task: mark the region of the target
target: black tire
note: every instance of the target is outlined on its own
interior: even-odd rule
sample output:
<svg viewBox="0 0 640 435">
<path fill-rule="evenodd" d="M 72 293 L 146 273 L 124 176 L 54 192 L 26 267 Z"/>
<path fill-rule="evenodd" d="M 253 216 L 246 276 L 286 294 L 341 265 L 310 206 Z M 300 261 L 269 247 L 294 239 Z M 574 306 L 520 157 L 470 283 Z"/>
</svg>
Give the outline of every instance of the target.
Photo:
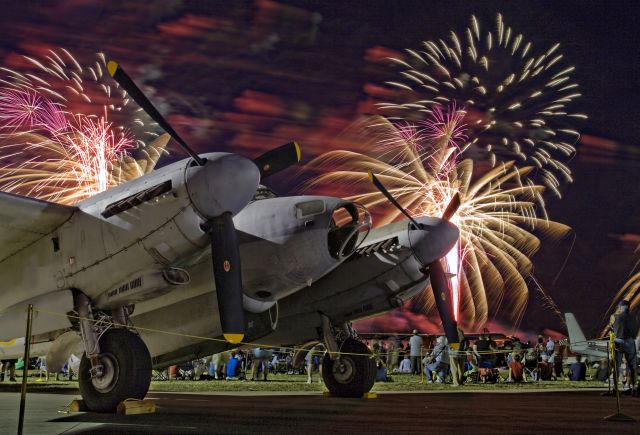
<svg viewBox="0 0 640 435">
<path fill-rule="evenodd" d="M 106 370 L 105 377 L 98 380 L 92 380 L 90 376 L 91 363 L 84 353 L 82 357 L 79 368 L 79 388 L 85 404 L 89 410 L 96 412 L 114 412 L 120 402 L 129 398 L 138 399 L 144 398 L 150 386 L 152 370 L 150 354 L 145 344 L 138 335 L 126 329 L 117 328 L 106 331 L 100 339 L 99 343 L 101 352 L 100 357 Z"/>
<path fill-rule="evenodd" d="M 340 397 L 361 397 L 366 393 L 370 391 L 375 381 L 376 371 L 376 365 L 371 353 L 365 344 L 355 339 L 347 339 L 340 348 L 340 352 L 347 353 L 336 360 L 332 360 L 328 352 L 324 357 L 322 367 L 322 374 L 324 382 L 329 391 L 333 396 Z M 349 355 L 353 353 L 363 355 Z"/>
</svg>

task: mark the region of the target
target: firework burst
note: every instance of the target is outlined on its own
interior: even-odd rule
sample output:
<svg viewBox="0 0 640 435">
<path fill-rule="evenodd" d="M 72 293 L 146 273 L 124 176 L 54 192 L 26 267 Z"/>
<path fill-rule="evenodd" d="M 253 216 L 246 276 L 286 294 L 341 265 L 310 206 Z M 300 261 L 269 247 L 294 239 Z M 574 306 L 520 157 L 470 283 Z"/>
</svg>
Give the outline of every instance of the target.
<svg viewBox="0 0 640 435">
<path fill-rule="evenodd" d="M 152 169 L 168 143 L 168 135 L 158 136 L 157 127 L 140 109 L 129 103 L 126 93 L 117 87 L 113 87 L 105 70 L 105 57 L 99 53 L 94 64 L 84 68 L 66 49 L 56 51 L 50 50 L 45 62 L 25 56 L 34 69 L 30 72 L 22 73 L 6 68 L 0 68 L 5 74 L 0 83 L 0 190 L 67 204 L 72 204 L 111 187 L 139 176 Z M 142 157 L 137 160 L 129 155 L 134 151 Z"/>
<path fill-rule="evenodd" d="M 633 311 L 640 309 L 640 271 L 630 276 L 630 277 L 620 289 L 614 298 L 608 310 L 609 313 L 613 313 L 617 305 L 624 300 L 628 300 L 630 303 L 630 309 Z"/>
<path fill-rule="evenodd" d="M 453 103 L 465 109 L 464 119 L 468 136 L 461 145 L 462 156 L 476 160 L 487 159 L 494 167 L 497 161 L 515 161 L 518 166 L 532 166 L 537 169 L 531 173 L 558 196 L 561 181 L 572 181 L 570 169 L 562 162 L 574 154 L 579 132 L 569 126 L 577 119 L 586 119 L 586 115 L 574 112 L 569 106 L 581 95 L 576 84 L 570 79 L 575 67 L 564 65 L 563 55 L 559 53 L 559 43 L 543 51 L 536 50 L 531 43 L 504 24 L 502 16 L 498 14 L 495 31 L 483 31 L 478 20 L 472 15 L 471 23 L 462 36 L 452 32 L 447 40 L 425 41 L 421 50 L 407 49 L 405 57 L 391 59 L 401 70 L 399 80 L 386 82 L 394 91 L 395 97 L 390 101 L 379 104 L 382 113 L 390 118 L 414 122 L 432 114 L 442 115 L 441 106 Z"/>
<path fill-rule="evenodd" d="M 346 197 L 364 205 L 373 213 L 375 225 L 383 225 L 397 219 L 401 213 L 389 204 L 381 193 L 372 189 L 368 179 L 368 170 L 373 170 L 400 204 L 414 215 L 441 216 L 449 201 L 457 191 L 461 196 L 462 202 L 453 220 L 460 229 L 461 235 L 459 244 L 447 257 L 449 269 L 457 276 L 452 284 L 454 308 L 466 329 L 476 329 L 497 316 L 514 324 L 519 323 L 526 307 L 529 293 L 527 281 L 532 272 L 531 256 L 540 248 L 540 236 L 559 238 L 570 229 L 561 224 L 548 220 L 541 194 L 546 189 L 526 177 L 533 167 L 518 168 L 513 162 L 500 163 L 483 175 L 474 178 L 474 163 L 469 158 L 459 162 L 456 147 L 442 149 L 417 144 L 424 134 L 420 129 L 408 130 L 404 125 L 398 126 L 383 118 L 376 118 L 367 128 L 366 143 L 372 143 L 371 149 L 378 150 L 375 156 L 348 151 L 332 151 L 313 160 L 308 167 L 321 174 L 305 184 L 306 189 L 321 190 L 330 186 L 331 191 L 364 192 Z M 435 302 L 430 292 L 424 292 L 426 313 L 435 314 Z M 448 144 L 450 139 L 444 135 L 436 141 L 441 144 Z"/>
</svg>

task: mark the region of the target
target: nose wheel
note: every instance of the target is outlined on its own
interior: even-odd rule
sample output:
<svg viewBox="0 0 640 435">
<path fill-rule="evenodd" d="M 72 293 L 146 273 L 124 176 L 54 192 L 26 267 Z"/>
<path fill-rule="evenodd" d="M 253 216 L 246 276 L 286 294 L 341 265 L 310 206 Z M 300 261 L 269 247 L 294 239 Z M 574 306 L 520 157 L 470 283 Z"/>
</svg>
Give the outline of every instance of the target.
<svg viewBox="0 0 640 435">
<path fill-rule="evenodd" d="M 342 397 L 360 397 L 370 391 L 375 381 L 376 369 L 375 361 L 372 357 L 371 353 L 365 344 L 353 338 L 349 338 L 344 341 L 340 347 L 341 354 L 338 358 L 332 359 L 328 353 L 324 356 L 322 368 L 322 374 L 324 382 L 329 391 L 333 396 Z"/>
<path fill-rule="evenodd" d="M 151 379 L 151 359 L 148 349 L 140 337 L 132 331 L 122 328 L 112 328 L 103 333 L 99 341 L 101 351 L 98 357 L 102 367 L 101 373 L 92 373 L 92 364 L 85 352 L 82 358 L 79 369 L 79 389 L 86 405 L 91 411 L 100 412 L 114 412 L 119 403 L 129 398 L 138 399 L 143 399 L 148 391 Z"/>
</svg>

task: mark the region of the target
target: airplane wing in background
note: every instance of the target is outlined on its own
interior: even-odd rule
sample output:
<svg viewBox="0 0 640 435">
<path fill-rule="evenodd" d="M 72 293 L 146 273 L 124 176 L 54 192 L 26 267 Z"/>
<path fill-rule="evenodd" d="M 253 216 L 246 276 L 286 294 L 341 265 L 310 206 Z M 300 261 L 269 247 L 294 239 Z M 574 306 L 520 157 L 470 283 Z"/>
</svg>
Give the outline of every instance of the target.
<svg viewBox="0 0 640 435">
<path fill-rule="evenodd" d="M 73 207 L 48 202 L 4 192 L 0 192 L 0 262 L 48 234 L 68 220 L 77 209 Z"/>
</svg>

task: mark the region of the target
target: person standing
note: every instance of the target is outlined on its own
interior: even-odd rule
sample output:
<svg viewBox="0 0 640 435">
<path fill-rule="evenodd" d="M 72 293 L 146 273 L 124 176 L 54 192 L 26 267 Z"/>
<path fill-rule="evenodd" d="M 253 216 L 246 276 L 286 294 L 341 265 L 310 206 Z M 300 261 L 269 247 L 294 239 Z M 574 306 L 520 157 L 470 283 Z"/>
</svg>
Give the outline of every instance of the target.
<svg viewBox="0 0 640 435">
<path fill-rule="evenodd" d="M 418 334 L 418 330 L 414 328 L 413 333 L 409 341 L 410 351 L 410 357 L 412 369 L 412 374 L 421 374 L 421 351 L 423 344 L 423 338 Z"/>
<path fill-rule="evenodd" d="M 457 349 L 451 346 L 450 353 L 450 366 L 453 383 L 455 386 L 459 386 L 463 384 L 464 364 L 466 356 L 466 352 L 468 349 L 468 342 L 462 330 L 458 327 L 458 337 L 459 345 Z"/>
<path fill-rule="evenodd" d="M 399 359 L 400 353 L 401 343 L 397 335 L 391 338 L 388 350 L 388 354 L 389 358 L 387 365 L 388 369 L 392 371 L 399 368 L 400 358 Z"/>
<path fill-rule="evenodd" d="M 548 340 L 546 344 L 546 351 L 548 356 L 551 356 L 554 352 L 555 347 L 555 343 L 551 337 L 548 337 Z"/>
<path fill-rule="evenodd" d="M 318 373 L 318 383 L 322 383 L 322 370 L 321 365 L 322 345 L 318 344 L 312 348 L 308 351 L 305 357 L 306 367 L 308 377 L 307 380 L 307 384 L 312 384 L 312 374 L 313 370 L 317 367 Z"/>
<path fill-rule="evenodd" d="M 9 375 L 8 379 L 12 382 L 16 382 L 15 376 L 15 372 L 17 360 L 13 359 L 11 360 L 5 360 L 1 361 L 0 366 L 2 367 L 2 371 L 0 379 L 0 381 L 4 381 L 5 379 L 5 375 L 8 369 Z"/>
<path fill-rule="evenodd" d="M 628 300 L 623 300 L 620 304 L 618 314 L 615 314 L 612 329 L 615 336 L 615 358 L 616 370 L 620 369 L 622 361 L 623 355 L 630 374 L 631 395 L 638 396 L 637 373 L 637 356 L 635 340 L 638 335 L 639 326 L 638 321 L 634 315 L 629 312 L 630 304 Z"/>
<path fill-rule="evenodd" d="M 268 365 L 272 357 L 272 351 L 268 349 L 262 349 L 258 347 L 253 350 L 253 361 L 252 380 L 257 382 L 259 374 L 262 370 L 263 380 L 267 382 L 268 374 L 269 370 Z"/>
</svg>

